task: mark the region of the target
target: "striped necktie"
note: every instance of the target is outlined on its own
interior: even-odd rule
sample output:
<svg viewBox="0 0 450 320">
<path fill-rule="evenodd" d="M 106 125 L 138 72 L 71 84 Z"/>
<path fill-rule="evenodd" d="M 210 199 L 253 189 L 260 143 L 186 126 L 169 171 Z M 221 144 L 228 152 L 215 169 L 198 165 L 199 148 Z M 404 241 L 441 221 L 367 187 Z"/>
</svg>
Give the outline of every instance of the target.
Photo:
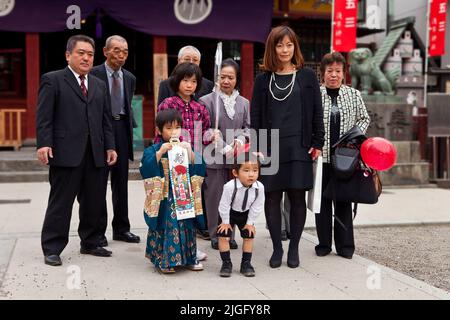
<svg viewBox="0 0 450 320">
<path fill-rule="evenodd" d="M 122 109 L 123 103 L 123 99 L 121 95 L 121 85 L 119 77 L 119 73 L 115 70 L 112 74 L 113 82 L 112 80 L 111 93 L 111 99 L 112 115 L 114 116 L 120 114 Z"/>
<path fill-rule="evenodd" d="M 87 99 L 88 93 L 84 80 L 86 79 L 85 75 L 81 75 L 79 76 L 80 80 L 80 86 L 83 94 Z"/>
</svg>

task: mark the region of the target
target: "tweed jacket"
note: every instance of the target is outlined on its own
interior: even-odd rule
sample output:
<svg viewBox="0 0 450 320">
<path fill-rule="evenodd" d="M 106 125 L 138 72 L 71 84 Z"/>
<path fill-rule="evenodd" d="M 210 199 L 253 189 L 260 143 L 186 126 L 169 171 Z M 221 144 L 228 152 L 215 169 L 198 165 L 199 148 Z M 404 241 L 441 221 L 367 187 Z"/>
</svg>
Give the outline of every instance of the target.
<svg viewBox="0 0 450 320">
<path fill-rule="evenodd" d="M 370 118 L 363 100 L 359 91 L 346 85 L 342 85 L 339 90 L 339 94 L 337 98 L 337 102 L 340 113 L 340 131 L 339 135 L 340 137 L 355 125 L 358 125 L 361 130 L 365 133 L 370 125 Z M 320 88 L 322 97 L 323 115 L 325 134 L 325 139 L 324 146 L 322 150 L 323 156 L 323 160 L 326 164 L 330 162 L 330 121 L 332 101 L 330 96 L 327 93 L 326 87 L 323 84 Z"/>
</svg>

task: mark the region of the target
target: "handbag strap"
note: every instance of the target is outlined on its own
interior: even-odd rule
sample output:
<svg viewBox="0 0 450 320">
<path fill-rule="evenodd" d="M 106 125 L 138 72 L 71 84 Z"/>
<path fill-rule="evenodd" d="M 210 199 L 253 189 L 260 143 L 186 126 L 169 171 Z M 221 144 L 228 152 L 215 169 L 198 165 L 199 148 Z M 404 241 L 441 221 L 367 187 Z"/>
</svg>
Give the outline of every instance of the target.
<svg viewBox="0 0 450 320">
<path fill-rule="evenodd" d="M 333 202 L 335 205 L 335 209 L 336 207 L 336 202 L 337 204 L 336 197 L 336 177 L 333 173 L 332 177 L 333 191 Z M 343 224 L 341 220 L 333 213 L 333 216 L 335 219 L 341 226 L 346 231 L 348 231 L 347 227 Z"/>
<path fill-rule="evenodd" d="M 333 188 L 333 201 L 336 207 L 337 200 L 336 199 L 336 190 L 335 192 L 336 182 L 335 184 L 336 178 L 334 174 L 332 178 Z M 354 202 L 353 209 L 353 215 L 352 222 L 356 218 L 358 206 L 358 202 Z M 348 231 L 348 229 L 340 219 L 334 214 L 333 215 L 333 216 L 337 222 L 338 222 L 345 231 Z"/>
<path fill-rule="evenodd" d="M 358 204 L 359 203 L 355 202 L 353 208 L 353 213 L 354 215 L 352 221 L 356 218 L 358 206 Z"/>
</svg>

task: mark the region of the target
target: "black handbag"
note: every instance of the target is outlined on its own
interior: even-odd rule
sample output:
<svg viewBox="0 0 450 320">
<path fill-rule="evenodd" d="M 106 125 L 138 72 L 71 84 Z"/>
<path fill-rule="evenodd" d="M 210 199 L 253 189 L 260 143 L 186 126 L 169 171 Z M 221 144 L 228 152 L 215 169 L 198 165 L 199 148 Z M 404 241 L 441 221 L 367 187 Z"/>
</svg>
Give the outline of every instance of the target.
<svg viewBox="0 0 450 320">
<path fill-rule="evenodd" d="M 349 179 L 354 173 L 358 164 L 360 152 L 357 148 L 341 147 L 336 147 L 331 157 L 331 162 L 333 170 L 339 179 Z"/>
<path fill-rule="evenodd" d="M 360 153 L 359 148 L 361 144 L 366 138 L 366 137 L 359 127 L 356 125 L 353 127 L 343 135 L 340 138 L 331 148 L 331 163 L 333 170 L 335 174 L 338 179 L 348 179 L 352 176 L 356 169 L 358 165 L 360 158 Z"/>
<path fill-rule="evenodd" d="M 377 171 L 367 168 L 359 168 L 355 170 L 353 175 L 348 179 L 337 179 L 337 177 L 332 178 L 326 187 L 323 194 L 325 198 L 342 202 L 348 202 L 368 204 L 374 204 L 378 202 L 378 198 L 381 193 L 382 187 Z"/>
</svg>

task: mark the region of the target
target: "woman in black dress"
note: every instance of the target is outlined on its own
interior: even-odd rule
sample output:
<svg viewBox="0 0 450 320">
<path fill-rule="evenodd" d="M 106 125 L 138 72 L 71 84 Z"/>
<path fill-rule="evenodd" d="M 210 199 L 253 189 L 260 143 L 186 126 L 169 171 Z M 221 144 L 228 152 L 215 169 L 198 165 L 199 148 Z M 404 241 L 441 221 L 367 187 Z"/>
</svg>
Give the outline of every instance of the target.
<svg viewBox="0 0 450 320">
<path fill-rule="evenodd" d="M 273 253 L 268 264 L 273 268 L 279 267 L 282 261 L 283 251 L 281 236 L 281 216 L 280 203 L 284 190 L 288 195 L 291 203 L 290 220 L 291 237 L 288 250 L 287 263 L 289 267 L 294 268 L 299 267 L 299 259 L 298 246 L 306 219 L 305 191 L 312 188 L 313 182 L 312 162 L 319 156 L 324 142 L 324 129 L 320 90 L 316 74 L 310 69 L 302 67 L 304 62 L 296 35 L 293 30 L 285 26 L 280 26 L 272 29 L 267 39 L 262 68 L 263 72 L 256 77 L 254 85 L 251 107 L 251 129 L 269 129 L 268 146 L 268 157 L 272 158 L 270 140 L 270 129 L 279 129 L 279 171 L 273 175 L 261 175 L 261 181 L 265 187 L 266 194 L 265 213 L 273 246 Z"/>
</svg>

